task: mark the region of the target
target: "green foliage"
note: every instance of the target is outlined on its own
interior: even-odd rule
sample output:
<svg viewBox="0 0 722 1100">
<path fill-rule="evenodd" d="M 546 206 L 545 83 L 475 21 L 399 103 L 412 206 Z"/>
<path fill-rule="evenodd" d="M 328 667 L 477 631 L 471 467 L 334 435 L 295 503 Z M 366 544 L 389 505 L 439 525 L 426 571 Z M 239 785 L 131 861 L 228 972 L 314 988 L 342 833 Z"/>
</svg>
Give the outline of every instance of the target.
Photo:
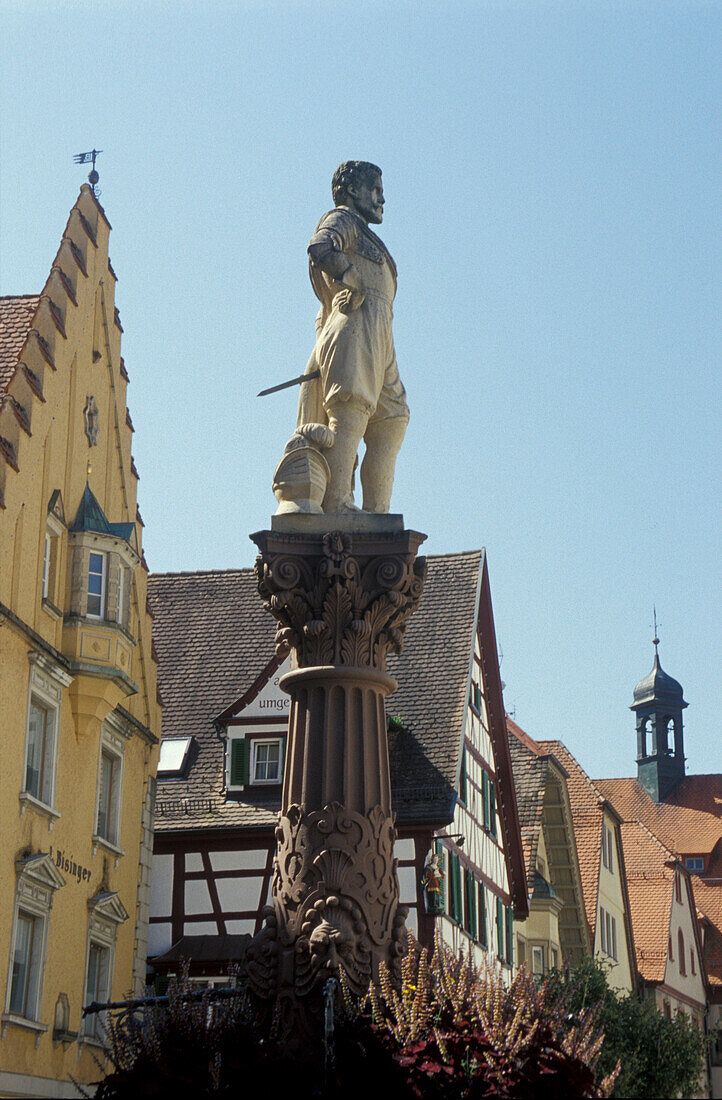
<svg viewBox="0 0 722 1100">
<path fill-rule="evenodd" d="M 599 1055 L 598 1070 L 603 1075 L 619 1062 L 621 1067 L 611 1096 L 623 1098 L 662 1098 L 695 1095 L 699 1090 L 699 1082 L 705 1066 L 706 1042 L 704 1034 L 685 1013 L 679 1013 L 672 1019 L 666 1018 L 650 999 L 631 994 L 619 997 L 610 989 L 604 968 L 598 961 L 586 959 L 567 973 L 555 973 L 548 983 L 550 997 L 561 997 L 572 1011 L 584 1011 L 597 1005 L 599 1026 L 604 1033 L 604 1041 Z"/>
<path fill-rule="evenodd" d="M 346 998 L 348 1015 L 356 1027 L 370 1022 L 370 1031 L 404 1075 L 400 1096 L 472 1100 L 477 1097 L 548 1098 L 604 1097 L 611 1093 L 615 1072 L 598 1084 L 594 1073 L 602 1038 L 596 1026 L 596 1009 L 581 1013 L 572 1021 L 563 997 L 548 998 L 544 987 L 539 989 L 523 968 L 507 989 L 498 971 L 490 968 L 480 973 L 437 941 L 432 960 L 412 942 L 403 962 L 401 988 L 395 987 L 382 967 L 378 986 L 371 985 L 367 999 L 354 1012 L 352 999 Z"/>
<path fill-rule="evenodd" d="M 238 995 L 224 1000 L 188 1000 L 192 988 L 186 977 L 171 980 L 168 1006 L 151 1006 L 140 1016 L 110 1024 L 107 1049 L 114 1069 L 99 1085 L 95 1100 L 230 1098 L 259 1080 L 269 1097 L 288 1092 L 299 1100 L 319 1096 L 349 1100 L 366 1100 L 381 1090 L 399 1100 L 469 1100 L 491 1096 L 513 1100 L 561 1100 L 609 1096 L 615 1074 L 598 1083 L 594 1072 L 602 1038 L 596 1023 L 598 1009 L 580 1010 L 572 1020 L 564 997 L 558 989 L 552 999 L 523 969 L 507 989 L 496 970 L 478 971 L 438 943 L 432 959 L 411 940 L 398 986 L 382 968 L 379 981 L 360 999 L 350 993 L 341 975 L 332 1047 L 324 1048 L 322 1037 L 323 1008 L 320 989 L 306 1002 L 316 1020 L 316 1042 L 303 1040 L 303 1054 L 293 1057 L 274 1041 L 274 1027 L 283 1025 L 238 988 Z"/>
</svg>

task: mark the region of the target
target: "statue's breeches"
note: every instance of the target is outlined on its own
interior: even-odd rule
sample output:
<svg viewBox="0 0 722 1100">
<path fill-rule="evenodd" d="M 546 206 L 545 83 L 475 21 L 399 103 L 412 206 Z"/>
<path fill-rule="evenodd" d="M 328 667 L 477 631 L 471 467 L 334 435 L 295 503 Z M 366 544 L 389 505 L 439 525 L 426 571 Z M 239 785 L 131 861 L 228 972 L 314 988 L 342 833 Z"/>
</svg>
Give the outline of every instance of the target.
<svg viewBox="0 0 722 1100">
<path fill-rule="evenodd" d="M 333 402 L 353 400 L 361 405 L 371 418 L 408 417 L 409 413 L 404 386 L 399 376 L 392 334 L 392 308 L 388 301 L 370 292 L 360 308 L 348 314 L 342 314 L 335 304 L 318 337 L 315 350 L 315 360 L 320 371 L 324 405 L 327 410 Z"/>
</svg>

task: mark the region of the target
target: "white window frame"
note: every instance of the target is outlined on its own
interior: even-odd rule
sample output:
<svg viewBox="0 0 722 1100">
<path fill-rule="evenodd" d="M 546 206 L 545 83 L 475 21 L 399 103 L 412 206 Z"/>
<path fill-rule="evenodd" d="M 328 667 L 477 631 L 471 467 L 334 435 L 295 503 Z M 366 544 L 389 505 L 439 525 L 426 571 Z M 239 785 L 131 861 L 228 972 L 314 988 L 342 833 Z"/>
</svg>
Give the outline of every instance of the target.
<svg viewBox="0 0 722 1100">
<path fill-rule="evenodd" d="M 545 972 L 544 959 L 544 947 L 541 945 L 532 945 L 531 950 L 531 960 L 532 974 L 535 978 L 539 978 L 543 977 Z"/>
<path fill-rule="evenodd" d="M 52 549 L 51 542 L 52 537 L 49 530 L 46 529 L 45 538 L 43 560 L 42 593 L 42 599 L 49 599 L 50 565 L 51 567 L 51 553 Z"/>
<path fill-rule="evenodd" d="M 600 940 L 601 949 L 606 955 L 607 953 L 606 918 L 607 914 L 605 909 L 600 905 L 599 914 L 599 919 L 601 931 Z"/>
<path fill-rule="evenodd" d="M 181 777 L 187 763 L 193 737 L 191 736 L 180 738 L 173 738 L 163 739 L 161 743 L 159 760 L 157 768 L 157 773 L 159 777 L 168 778 L 176 778 Z M 164 749 L 174 745 L 183 746 L 182 756 L 178 767 L 164 767 L 163 763 Z"/>
<path fill-rule="evenodd" d="M 125 854 L 121 846 L 124 772 L 124 753 L 127 734 L 122 731 L 122 725 L 113 723 L 111 714 L 102 724 L 98 756 L 94 829 L 92 838 L 94 850 L 99 846 L 110 850 L 117 858 Z M 115 785 L 115 833 L 113 838 L 104 835 L 99 832 L 99 817 L 101 804 L 103 765 L 104 754 L 112 758 L 118 769 Z"/>
<path fill-rule="evenodd" d="M 89 994 L 88 983 L 90 975 L 90 964 L 91 950 L 93 946 L 108 951 L 107 962 L 105 1001 L 111 1001 L 114 978 L 115 950 L 119 925 L 128 919 L 128 914 L 117 894 L 102 892 L 88 900 L 89 915 L 83 988 L 83 1008 L 97 997 Z M 78 1041 L 94 1045 L 104 1045 L 105 1018 L 101 1013 L 85 1016 L 82 1022 L 82 1030 Z"/>
<path fill-rule="evenodd" d="M 85 575 L 86 601 L 86 617 L 101 621 L 105 619 L 107 581 L 108 573 L 108 557 L 107 552 L 94 549 L 89 550 L 87 569 Z M 99 557 L 102 562 L 101 581 L 100 604 L 100 609 L 99 613 L 91 612 L 88 605 L 91 597 L 96 598 L 98 593 L 90 593 L 90 575 L 97 576 L 96 570 L 91 573 L 90 565 L 92 556 Z"/>
<path fill-rule="evenodd" d="M 283 746 L 284 738 L 280 737 L 268 737 L 251 739 L 251 746 L 249 770 L 249 786 L 277 785 L 283 781 Z M 278 745 L 278 775 L 271 779 L 257 779 L 256 774 L 258 763 L 258 748 L 270 745 Z"/>
<path fill-rule="evenodd" d="M 62 688 L 72 683 L 72 677 L 41 653 L 34 651 L 29 654 L 30 667 L 26 721 L 25 751 L 23 755 L 23 767 L 19 797 L 22 816 L 29 805 L 50 819 L 50 828 L 59 815 L 55 807 L 58 753 L 61 717 Z M 53 725 L 50 749 L 50 760 L 46 767 L 49 783 L 48 798 L 38 797 L 27 789 L 27 773 L 30 744 L 30 727 L 31 709 L 33 705 L 40 706 L 52 714 Z"/>
<path fill-rule="evenodd" d="M 57 729 L 59 708 L 36 689 L 32 689 L 28 701 L 25 760 L 22 793 L 32 799 L 36 804 L 50 808 L 54 807 L 55 784 L 57 757 Z M 33 711 L 43 715 L 42 728 L 39 739 L 40 755 L 37 790 L 32 790 L 28 780 L 28 773 L 32 743 L 31 738 L 31 730 Z"/>
<path fill-rule="evenodd" d="M 49 1025 L 43 1024 L 39 1020 L 42 1003 L 48 940 L 49 918 L 56 890 L 66 882 L 47 854 L 16 861 L 17 882 L 13 912 L 5 1003 L 0 1037 L 4 1037 L 6 1028 L 10 1024 L 36 1031 L 36 1042 L 42 1032 L 49 1030 Z M 21 1013 L 11 1010 L 14 961 L 18 932 L 18 919 L 24 915 L 38 922 L 34 937 L 34 950 L 37 974 L 31 1003 L 24 1006 L 25 1011 Z"/>
</svg>

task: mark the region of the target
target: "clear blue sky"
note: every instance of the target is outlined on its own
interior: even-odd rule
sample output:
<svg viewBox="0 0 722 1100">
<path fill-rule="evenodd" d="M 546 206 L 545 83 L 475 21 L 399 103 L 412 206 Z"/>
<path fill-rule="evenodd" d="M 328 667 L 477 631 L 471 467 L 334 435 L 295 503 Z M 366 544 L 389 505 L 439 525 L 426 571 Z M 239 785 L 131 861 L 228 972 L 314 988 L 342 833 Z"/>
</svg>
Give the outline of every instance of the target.
<svg viewBox="0 0 722 1100">
<path fill-rule="evenodd" d="M 387 203 L 382 233 L 400 268 L 394 337 L 413 416 L 400 460 L 393 504 L 412 526 L 427 532 L 429 553 L 487 547 L 508 707 L 533 737 L 561 737 L 594 776 L 634 772 L 632 686 L 652 667 L 652 604 L 659 610 L 662 663 L 686 688 L 686 748 L 692 771 L 722 771 L 720 752 L 720 225 L 720 2 L 512 2 L 262 3 L 2 0 L 0 273 L 2 293 L 38 292 L 46 277 L 70 207 L 87 170 L 73 165 L 72 154 L 100 146 L 101 200 L 114 227 L 110 250 L 117 275 L 147 558 L 153 571 L 249 566 L 254 552 L 247 533 L 269 525 L 272 471 L 295 421 L 296 391 L 258 401 L 258 389 L 301 372 L 312 346 L 316 305 L 307 277 L 305 249 L 316 220 L 330 205 L 330 177 L 339 160 L 362 157 L 382 165 Z"/>
</svg>

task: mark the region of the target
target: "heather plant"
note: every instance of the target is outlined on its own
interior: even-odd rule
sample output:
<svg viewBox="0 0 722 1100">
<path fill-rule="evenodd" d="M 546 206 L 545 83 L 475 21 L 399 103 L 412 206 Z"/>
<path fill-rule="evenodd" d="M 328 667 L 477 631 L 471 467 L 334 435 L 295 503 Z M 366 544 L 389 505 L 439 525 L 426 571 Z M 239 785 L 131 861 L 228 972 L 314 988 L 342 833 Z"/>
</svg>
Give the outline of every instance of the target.
<svg viewBox="0 0 722 1100">
<path fill-rule="evenodd" d="M 270 1095 L 289 1089 L 296 1098 L 321 1096 L 360 1100 L 382 1088 L 400 1100 L 422 1097 L 463 1100 L 489 1096 L 535 1100 L 609 1096 L 616 1072 L 597 1083 L 595 1069 L 602 1038 L 596 1023 L 596 1010 L 581 1010 L 572 1017 L 562 996 L 548 997 L 546 987 L 537 988 L 523 967 L 507 988 L 495 969 L 476 970 L 469 961 L 456 957 L 438 941 L 431 957 L 411 939 L 396 983 L 384 968 L 364 998 L 354 996 L 341 976 L 335 1004 L 333 1034 L 306 1051 L 305 1059 L 291 1059 L 274 1040 L 274 1029 L 241 988 L 223 1000 L 194 994 L 186 974 L 170 983 L 167 1004 L 147 1006 L 143 1013 L 109 1023 L 107 1049 L 113 1069 L 98 1086 L 97 1100 L 141 1100 L 155 1096 L 177 1100 L 229 1097 L 259 1081 Z"/>
<path fill-rule="evenodd" d="M 499 971 L 490 967 L 478 972 L 469 961 L 454 955 L 437 940 L 432 959 L 412 941 L 403 962 L 400 987 L 393 984 L 387 971 L 382 968 L 378 985 L 372 983 L 366 1000 L 357 1006 L 345 990 L 346 1017 L 357 1026 L 364 1023 L 394 1064 L 403 1071 L 407 1096 L 469 1098 L 488 1096 L 522 1098 L 609 1097 L 619 1068 L 615 1067 L 598 1083 L 594 1073 L 603 1039 L 597 1025 L 597 1011 L 592 1008 L 572 1015 L 563 997 L 550 997 L 546 986 L 538 987 L 523 966 L 507 988 Z"/>
</svg>

